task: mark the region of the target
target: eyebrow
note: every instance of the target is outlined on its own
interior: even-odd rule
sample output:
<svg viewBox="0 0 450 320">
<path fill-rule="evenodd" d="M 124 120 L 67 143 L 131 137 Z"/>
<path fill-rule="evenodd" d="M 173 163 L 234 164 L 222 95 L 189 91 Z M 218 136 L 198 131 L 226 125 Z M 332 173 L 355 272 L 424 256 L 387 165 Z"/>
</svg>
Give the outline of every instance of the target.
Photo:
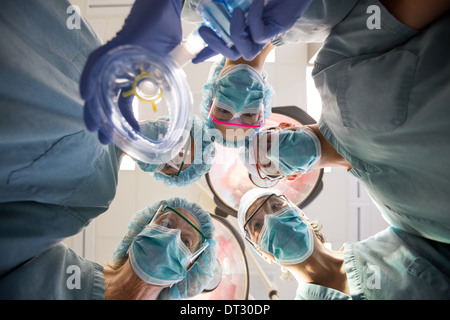
<svg viewBox="0 0 450 320">
<path fill-rule="evenodd" d="M 245 227 L 249 221 L 261 207 L 267 203 L 269 202 L 267 200 L 274 195 L 276 194 L 274 193 L 273 193 L 269 195 L 263 200 L 260 201 L 263 201 L 259 203 L 257 207 L 248 218 L 245 223 L 244 225 L 244 229 Z M 259 198 L 247 209 L 246 216 L 252 206 L 256 204 L 258 200 L 263 199 L 264 196 Z"/>
</svg>

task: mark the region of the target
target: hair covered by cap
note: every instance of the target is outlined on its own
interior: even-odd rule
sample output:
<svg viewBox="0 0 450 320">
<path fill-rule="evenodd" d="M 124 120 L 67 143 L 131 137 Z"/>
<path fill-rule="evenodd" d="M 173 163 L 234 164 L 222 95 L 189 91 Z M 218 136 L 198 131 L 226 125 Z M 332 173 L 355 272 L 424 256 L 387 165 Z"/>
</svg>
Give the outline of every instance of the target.
<svg viewBox="0 0 450 320">
<path fill-rule="evenodd" d="M 146 208 L 135 213 L 130 219 L 127 232 L 117 248 L 114 251 L 112 265 L 122 264 L 128 257 L 128 251 L 132 243 L 136 237 L 152 219 L 161 205 L 167 205 L 176 209 L 183 209 L 190 213 L 199 223 L 200 229 L 207 239 L 208 246 L 197 261 L 188 271 L 185 279 L 169 287 L 162 290 L 158 299 L 183 299 L 195 296 L 201 293 L 205 287 L 213 278 L 214 265 L 216 258 L 217 248 L 217 244 L 214 239 L 215 231 L 214 225 L 209 213 L 202 209 L 198 204 L 190 202 L 182 198 L 175 197 L 170 199 L 158 201 L 154 202 Z"/>
<path fill-rule="evenodd" d="M 275 189 L 257 188 L 253 188 L 245 193 L 242 197 L 240 201 L 238 212 L 238 223 L 241 230 L 244 234 L 244 226 L 246 222 L 246 215 L 248 210 L 253 203 L 259 198 L 273 194 L 279 195 L 283 194 L 281 192 Z"/>
</svg>

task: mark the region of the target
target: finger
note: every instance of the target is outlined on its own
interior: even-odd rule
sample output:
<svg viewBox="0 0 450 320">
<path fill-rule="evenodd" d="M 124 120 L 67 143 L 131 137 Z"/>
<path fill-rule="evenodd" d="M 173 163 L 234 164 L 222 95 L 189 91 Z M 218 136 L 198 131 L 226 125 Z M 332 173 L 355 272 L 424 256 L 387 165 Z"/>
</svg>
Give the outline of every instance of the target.
<svg viewBox="0 0 450 320">
<path fill-rule="evenodd" d="M 276 21 L 268 19 L 266 20 L 265 21 L 264 32 L 264 36 L 260 36 L 262 37 L 257 41 L 262 42 L 268 42 L 279 37 L 279 36 L 283 34 L 285 27 L 279 25 Z"/>
<path fill-rule="evenodd" d="M 214 31 L 207 27 L 203 26 L 198 29 L 200 35 L 210 48 L 212 50 L 219 53 L 232 60 L 238 59 L 241 56 L 235 48 L 229 48 L 222 39 L 219 38 Z"/>
<path fill-rule="evenodd" d="M 238 8 L 233 11 L 231 22 L 230 31 L 230 35 L 233 42 L 236 48 L 246 60 L 250 61 L 259 53 L 263 46 L 264 45 L 254 43 L 246 30 L 245 15 L 241 9 Z"/>
<path fill-rule="evenodd" d="M 118 101 L 118 105 L 123 117 L 125 118 L 128 123 L 132 126 L 132 128 L 138 132 L 140 132 L 140 127 L 138 122 L 135 117 L 133 110 L 133 106 L 132 103 L 135 97 L 134 94 L 130 95 L 131 96 L 124 97 L 122 93 L 123 92 L 128 91 L 125 89 L 120 93 Z"/>
<path fill-rule="evenodd" d="M 217 53 L 209 47 L 206 47 L 193 59 L 192 60 L 192 64 L 193 62 L 195 64 L 200 63 L 218 54 Z"/>
<path fill-rule="evenodd" d="M 108 51 L 109 45 L 103 45 L 90 53 L 83 70 L 80 80 L 80 94 L 82 98 L 86 101 L 91 99 L 96 92 L 97 86 L 96 82 L 98 75 L 98 68 L 97 63 L 101 56 Z"/>
<path fill-rule="evenodd" d="M 93 101 L 87 101 L 85 104 L 83 111 L 83 115 L 86 126 L 89 131 L 94 132 L 99 130 L 100 126 L 100 115 L 98 111 L 98 109 L 91 105 Z"/>
<path fill-rule="evenodd" d="M 107 145 L 111 143 L 113 139 L 113 133 L 112 128 L 110 128 L 106 123 L 98 132 L 98 136 L 99 140 L 102 144 Z"/>
<path fill-rule="evenodd" d="M 249 9 L 248 15 L 247 15 L 249 31 L 252 38 L 255 43 L 263 43 L 267 42 L 265 34 L 265 26 L 263 18 L 264 0 L 254 0 L 250 6 Z"/>
</svg>

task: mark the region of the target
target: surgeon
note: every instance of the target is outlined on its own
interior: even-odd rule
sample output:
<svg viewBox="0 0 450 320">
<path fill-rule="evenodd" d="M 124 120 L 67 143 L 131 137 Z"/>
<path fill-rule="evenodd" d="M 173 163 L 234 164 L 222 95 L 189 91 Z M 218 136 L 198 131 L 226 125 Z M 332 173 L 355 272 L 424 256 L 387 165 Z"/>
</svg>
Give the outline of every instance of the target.
<svg viewBox="0 0 450 320">
<path fill-rule="evenodd" d="M 427 239 L 404 232 L 394 227 L 390 227 L 363 241 L 352 243 L 345 243 L 338 252 L 324 246 L 325 240 L 316 222 L 310 222 L 301 210 L 276 190 L 255 188 L 249 191 L 242 197 L 238 211 L 238 221 L 240 229 L 253 247 L 268 263 L 276 263 L 290 272 L 298 282 L 298 286 L 295 298 L 303 300 L 331 300 L 436 299 L 448 300 L 450 296 L 450 249 L 449 245 Z"/>
<path fill-rule="evenodd" d="M 168 163 L 150 164 L 134 159 L 143 171 L 152 173 L 155 180 L 164 182 L 166 186 L 170 187 L 179 186 L 187 186 L 197 181 L 209 171 L 212 165 L 212 161 L 215 155 L 215 147 L 213 141 L 213 136 L 210 135 L 209 129 L 206 125 L 197 115 L 193 115 L 193 121 L 189 139 L 183 147 L 177 154 L 173 154 L 171 159 Z M 154 121 L 150 121 L 138 124 L 137 121 L 133 124 L 136 129 L 140 131 L 140 134 L 153 141 L 158 141 L 165 135 L 170 125 L 170 118 L 167 116 L 163 116 Z M 123 97 L 121 94 L 118 101 L 119 107 L 123 110 L 130 110 L 134 96 Z"/>
<path fill-rule="evenodd" d="M 203 87 L 202 94 L 203 99 L 200 106 L 200 112 L 209 128 L 214 129 L 218 132 L 215 138 L 215 142 L 228 147 L 236 147 L 243 146 L 245 140 L 252 136 L 265 124 L 265 120 L 271 116 L 273 89 L 267 81 L 267 74 L 263 69 L 264 64 L 267 56 L 274 47 L 269 43 L 251 62 L 243 59 L 233 60 L 224 58 L 212 65 L 207 82 Z"/>
<path fill-rule="evenodd" d="M 203 26 L 199 28 L 199 33 L 209 45 L 198 56 L 193 59 L 192 63 L 199 63 L 216 54 L 218 50 L 226 57 L 219 62 L 212 65 L 207 82 L 203 88 L 202 95 L 203 99 L 200 107 L 200 111 L 208 126 L 217 132 L 215 141 L 227 147 L 242 147 L 263 126 L 271 114 L 273 90 L 267 80 L 267 73 L 263 69 L 267 56 L 276 46 L 283 44 L 277 40 L 278 36 L 286 31 L 295 22 L 295 18 L 291 21 L 284 19 L 280 15 L 267 17 L 268 32 L 272 41 L 266 44 L 249 43 L 249 35 L 240 31 L 246 28 L 246 20 L 244 14 L 241 10 L 235 10 L 231 21 L 230 32 L 234 45 L 230 47 L 225 45 L 210 28 Z M 282 0 L 274 0 L 267 4 L 268 7 L 285 7 L 285 10 L 294 10 L 296 17 L 299 18 L 311 0 L 292 2 Z M 195 23 L 202 23 L 202 18 L 196 10 L 199 0 L 189 0 L 184 2 L 182 17 L 184 21 Z"/>
<path fill-rule="evenodd" d="M 323 1 L 311 1 L 302 15 L 288 31 L 279 38 L 286 42 L 324 42 L 316 58 L 312 75 L 322 100 L 322 112 L 316 136 L 321 137 L 344 159 L 343 166 L 348 167 L 350 173 L 361 181 L 386 220 L 394 227 L 432 240 L 450 243 L 450 218 L 448 211 L 450 204 L 447 192 L 450 179 L 448 160 L 450 156 L 449 130 L 450 114 L 447 107 L 450 96 L 449 80 L 450 64 L 447 53 L 450 49 L 449 39 L 450 5 L 448 1 L 435 0 L 430 2 L 416 1 Z M 266 26 L 264 22 L 276 8 L 263 7 L 263 1 L 255 0 L 251 5 L 248 16 L 248 28 L 241 28 L 241 34 L 247 34 L 250 48 L 252 43 L 263 43 Z M 289 11 L 285 11 L 286 20 L 292 15 Z"/>
<path fill-rule="evenodd" d="M 207 81 L 202 90 L 202 101 L 200 107 L 200 112 L 209 127 L 215 130 L 215 142 L 227 147 L 240 147 L 262 127 L 271 114 L 273 90 L 268 81 L 268 76 L 264 69 L 264 65 L 268 55 L 275 47 L 271 42 L 266 45 L 256 45 L 252 52 L 251 58 L 241 57 L 237 48 L 241 44 L 246 44 L 246 39 L 234 38 L 234 47 L 224 47 L 231 51 L 226 53 L 221 52 L 225 57 L 212 65 Z M 182 20 L 190 23 L 201 24 L 203 20 L 200 14 L 196 11 L 200 0 L 187 0 L 184 4 L 181 16 Z M 219 39 L 203 50 L 192 62 L 199 63 L 216 54 L 213 48 L 217 46 L 221 49 L 223 41 Z M 203 26 L 199 28 L 200 35 L 206 40 L 217 37 L 210 28 Z M 230 32 L 232 36 L 234 32 L 233 23 L 234 19 L 232 23 Z"/>
<path fill-rule="evenodd" d="M 257 133 L 246 147 L 247 158 L 244 158 L 245 165 L 250 172 L 264 181 L 270 182 L 280 180 L 286 177 L 291 178 L 316 169 L 333 166 L 343 166 L 350 170 L 351 166 L 346 160 L 340 156 L 332 146 L 325 141 L 321 141 L 317 134 L 319 133 L 316 125 L 295 126 L 289 123 L 281 123 L 279 126 L 265 129 Z"/>
<path fill-rule="evenodd" d="M 199 295 L 213 278 L 214 263 L 216 259 L 216 243 L 214 239 L 214 227 L 210 215 L 195 203 L 191 203 L 181 198 L 172 198 L 167 200 L 159 201 L 136 213 L 131 218 L 127 233 L 115 251 L 113 261 L 102 266 L 97 263 L 82 258 L 60 242 L 6 274 L 0 281 L 0 298 L 5 299 L 93 299 L 126 300 L 182 299 Z"/>
<path fill-rule="evenodd" d="M 190 136 L 185 145 L 178 153 L 174 155 L 171 161 L 161 164 L 149 164 L 136 160 L 142 170 L 146 172 L 153 172 L 153 176 L 155 180 L 164 182 L 166 186 L 170 187 L 179 186 L 187 186 L 197 181 L 209 171 L 212 165 L 212 161 L 215 155 L 215 147 L 212 139 L 209 135 L 209 129 L 201 119 L 196 115 L 194 115 L 192 128 L 190 132 Z M 141 134 L 147 137 L 155 137 L 156 140 L 158 134 L 163 134 L 170 123 L 164 119 L 158 119 L 157 121 L 146 123 L 141 129 Z"/>
</svg>

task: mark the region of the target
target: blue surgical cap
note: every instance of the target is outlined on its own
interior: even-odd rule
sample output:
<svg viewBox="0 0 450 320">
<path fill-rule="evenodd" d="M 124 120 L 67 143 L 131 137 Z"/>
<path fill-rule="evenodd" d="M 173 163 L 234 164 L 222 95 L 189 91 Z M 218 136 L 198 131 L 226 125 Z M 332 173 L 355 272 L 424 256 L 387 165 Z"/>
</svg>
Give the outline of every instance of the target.
<svg viewBox="0 0 450 320">
<path fill-rule="evenodd" d="M 216 129 L 214 125 L 211 118 L 209 116 L 209 111 L 212 99 L 213 92 L 213 88 L 225 64 L 226 59 L 224 57 L 222 60 L 213 64 L 210 70 L 207 82 L 203 87 L 202 94 L 202 101 L 200 107 L 200 113 L 205 120 L 208 127 L 212 129 Z M 271 117 L 272 111 L 272 99 L 274 92 L 273 88 L 271 86 L 267 81 L 267 72 L 263 71 L 262 76 L 264 83 L 264 96 L 263 100 L 264 108 L 264 118 L 267 119 Z M 227 143 L 226 139 L 217 139 L 215 140 L 225 146 L 229 146 L 229 143 Z M 255 132 L 259 130 L 259 128 L 255 128 Z"/>
<path fill-rule="evenodd" d="M 147 172 L 154 172 L 154 179 L 158 181 L 163 181 L 167 187 L 184 186 L 194 183 L 207 173 L 211 168 L 213 159 L 215 155 L 216 150 L 208 129 L 204 122 L 196 115 L 194 114 L 192 128 L 190 133 L 194 140 L 195 146 L 195 151 L 194 160 L 187 169 L 181 171 L 178 176 L 167 176 L 156 171 L 161 169 L 164 164 L 157 165 L 153 164 L 148 164 L 137 161 L 137 162 L 142 169 Z M 160 129 L 161 125 L 151 131 L 153 135 L 165 132 L 164 127 Z M 169 123 L 168 119 L 158 120 L 158 123 Z"/>
<path fill-rule="evenodd" d="M 163 289 L 157 299 L 185 299 L 200 294 L 213 278 L 213 274 L 217 252 L 217 243 L 214 239 L 215 233 L 214 225 L 211 216 L 198 205 L 181 198 L 176 197 L 169 199 L 155 202 L 146 208 L 135 213 L 130 220 L 127 232 L 117 248 L 115 250 L 113 254 L 113 263 L 128 257 L 128 251 L 132 242 L 135 238 L 145 227 L 152 219 L 161 205 L 167 205 L 176 209 L 183 209 L 190 213 L 199 223 L 200 229 L 207 239 L 208 246 L 197 261 L 189 270 L 185 279 L 167 288 Z"/>
</svg>

